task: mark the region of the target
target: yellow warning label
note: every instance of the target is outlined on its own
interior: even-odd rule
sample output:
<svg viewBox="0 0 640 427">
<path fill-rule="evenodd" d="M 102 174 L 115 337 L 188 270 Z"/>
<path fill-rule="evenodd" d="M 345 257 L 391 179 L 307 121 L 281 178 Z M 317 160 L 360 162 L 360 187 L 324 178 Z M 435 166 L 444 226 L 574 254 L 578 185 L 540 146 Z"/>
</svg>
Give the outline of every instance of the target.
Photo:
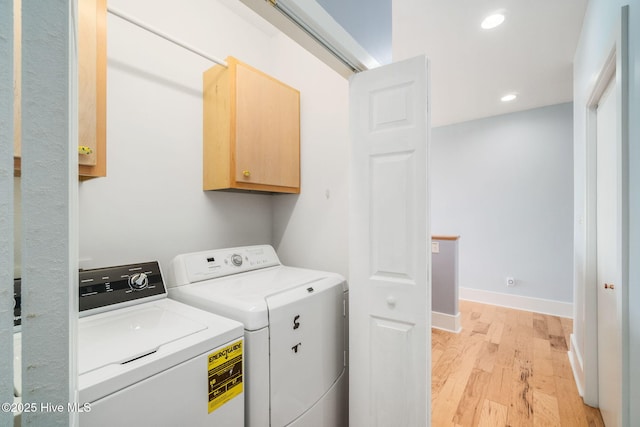
<svg viewBox="0 0 640 427">
<path fill-rule="evenodd" d="M 243 341 L 239 340 L 208 355 L 208 381 L 209 385 L 208 396 L 208 413 L 212 412 L 232 399 L 243 392 Z"/>
</svg>

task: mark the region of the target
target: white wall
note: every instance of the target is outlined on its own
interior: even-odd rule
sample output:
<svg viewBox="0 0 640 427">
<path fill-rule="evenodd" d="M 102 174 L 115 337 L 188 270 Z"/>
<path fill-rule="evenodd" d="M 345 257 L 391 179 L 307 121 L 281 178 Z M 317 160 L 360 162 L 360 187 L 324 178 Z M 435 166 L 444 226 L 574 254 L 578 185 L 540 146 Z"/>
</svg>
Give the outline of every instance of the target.
<svg viewBox="0 0 640 427">
<path fill-rule="evenodd" d="M 586 13 L 579 45 L 574 59 L 574 187 L 575 191 L 574 200 L 575 211 L 574 218 L 574 290 L 575 300 L 574 333 L 571 350 L 576 353 L 576 363 L 591 363 L 591 372 L 582 373 L 583 366 L 578 366 L 577 378 L 578 384 L 592 388 L 587 399 L 593 402 L 597 397 L 593 391 L 594 380 L 593 363 L 594 348 L 586 343 L 586 338 L 596 333 L 585 320 L 593 308 L 586 305 L 585 297 L 589 290 L 586 286 L 585 270 L 587 266 L 586 229 L 587 202 L 586 185 L 587 170 L 586 163 L 586 107 L 595 79 L 614 43 L 616 26 L 619 21 L 620 6 L 630 4 L 629 62 L 630 66 L 629 109 L 629 134 L 630 146 L 629 161 L 630 183 L 629 187 L 630 203 L 630 235 L 628 300 L 623 299 L 623 303 L 629 303 L 629 322 L 623 321 L 623 353 L 630 363 L 628 376 L 623 373 L 623 379 L 629 378 L 625 392 L 627 396 L 628 425 L 640 425 L 640 407 L 635 403 L 640 402 L 640 367 L 637 362 L 640 358 L 640 312 L 637 308 L 640 304 L 640 144 L 640 123 L 637 119 L 640 115 L 640 0 L 591 0 Z"/>
<path fill-rule="evenodd" d="M 569 303 L 572 299 L 572 110 L 571 103 L 552 106 L 457 124 L 432 129 L 431 162 L 431 193 L 432 233 L 436 235 L 460 235 L 459 252 L 459 287 Z M 507 275 L 516 278 L 516 287 L 505 287 Z"/>
<path fill-rule="evenodd" d="M 284 261 L 299 264 L 317 265 L 305 260 L 323 258 L 330 250 L 324 240 L 301 246 L 283 237 L 303 233 L 314 220 L 335 220 L 333 200 L 340 200 L 340 189 L 336 190 L 329 206 L 308 208 L 319 181 L 329 189 L 335 185 L 332 177 L 326 183 L 325 172 L 314 167 L 313 159 L 323 155 L 331 171 L 335 172 L 334 161 L 325 153 L 344 139 L 342 106 L 347 89 L 345 80 L 240 3 L 232 0 L 191 0 L 182 2 L 143 0 L 110 0 L 108 4 L 222 60 L 230 54 L 301 90 L 302 125 L 302 193 L 301 197 L 211 192 L 202 192 L 202 72 L 214 64 L 111 15 L 108 19 L 108 148 L 107 177 L 80 183 L 80 265 L 85 268 L 158 259 L 164 268 L 175 254 L 212 248 L 272 242 L 280 246 Z M 274 240 L 272 204 L 280 217 L 288 215 L 293 218 L 293 228 L 288 229 L 281 219 L 275 220 L 278 238 Z M 343 266 L 333 260 L 325 268 L 339 271 Z M 304 217 L 304 223 L 298 228 L 299 211 Z"/>
<path fill-rule="evenodd" d="M 12 174 L 13 164 L 13 125 L 13 71 L 13 61 L 11 60 L 13 53 L 13 2 L 4 0 L 0 2 L 0 69 L 0 378 L 12 378 L 13 345 L 12 338 L 13 332 L 10 317 L 12 309 L 11 293 L 13 287 L 11 277 L 14 258 L 12 250 L 14 243 L 13 197 L 14 187 Z M 5 380 L 0 385 L 0 402 L 11 402 L 13 389 L 10 382 Z M 10 425 L 13 415 L 4 411 L 0 416 L 0 425 Z"/>
<path fill-rule="evenodd" d="M 348 209 L 348 178 L 347 174 L 349 141 L 348 126 L 348 81 L 329 69 L 314 57 L 309 56 L 293 62 L 281 57 L 282 73 L 293 86 L 301 87 L 301 194 L 296 196 L 280 195 L 273 198 L 273 243 L 283 263 L 308 268 L 332 271 L 348 277 L 348 235 L 347 231 Z M 280 38 L 284 45 L 291 43 L 288 39 Z"/>
</svg>

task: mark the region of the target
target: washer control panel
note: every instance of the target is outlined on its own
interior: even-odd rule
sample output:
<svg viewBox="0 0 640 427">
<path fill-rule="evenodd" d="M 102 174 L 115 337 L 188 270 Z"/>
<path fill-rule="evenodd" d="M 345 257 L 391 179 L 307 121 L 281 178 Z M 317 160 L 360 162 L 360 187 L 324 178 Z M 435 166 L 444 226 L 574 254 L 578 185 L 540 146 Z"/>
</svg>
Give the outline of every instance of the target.
<svg viewBox="0 0 640 427">
<path fill-rule="evenodd" d="M 259 245 L 225 249 L 221 249 L 177 255 L 172 262 L 172 273 L 170 277 L 168 286 L 177 286 L 249 271 L 281 265 L 273 247 L 267 245 Z"/>
<path fill-rule="evenodd" d="M 79 270 L 79 312 L 105 307 L 116 304 L 152 297 L 157 297 L 167 293 L 158 262 L 147 262 L 147 263 L 83 270 Z M 14 331 L 20 330 L 21 325 L 21 278 L 15 278 L 14 283 Z"/>
<path fill-rule="evenodd" d="M 79 309 L 82 311 L 106 307 L 110 305 L 161 295 L 166 293 L 165 287 L 158 262 L 151 262 L 85 270 L 81 270 L 79 274 Z"/>
<path fill-rule="evenodd" d="M 15 278 L 14 281 L 14 330 L 19 328 L 21 325 L 21 278 Z"/>
</svg>

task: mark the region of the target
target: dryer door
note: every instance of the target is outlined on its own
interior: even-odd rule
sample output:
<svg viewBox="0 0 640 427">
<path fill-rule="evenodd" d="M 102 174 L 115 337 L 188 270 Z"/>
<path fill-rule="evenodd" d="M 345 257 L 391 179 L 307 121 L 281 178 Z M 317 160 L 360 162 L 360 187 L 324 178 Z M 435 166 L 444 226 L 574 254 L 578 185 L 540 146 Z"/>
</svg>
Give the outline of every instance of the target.
<svg viewBox="0 0 640 427">
<path fill-rule="evenodd" d="M 288 291 L 267 297 L 270 325 L 271 420 L 271 426 L 285 426 L 303 414 L 325 394 L 343 371 L 345 362 L 344 350 L 344 312 L 342 283 L 332 278 L 308 283 Z"/>
</svg>

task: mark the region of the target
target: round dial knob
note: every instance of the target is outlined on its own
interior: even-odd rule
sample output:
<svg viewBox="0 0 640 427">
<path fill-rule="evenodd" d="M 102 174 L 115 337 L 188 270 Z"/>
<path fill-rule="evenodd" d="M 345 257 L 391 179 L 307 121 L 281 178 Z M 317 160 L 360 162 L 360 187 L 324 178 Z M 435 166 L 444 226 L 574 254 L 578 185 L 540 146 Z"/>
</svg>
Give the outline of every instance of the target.
<svg viewBox="0 0 640 427">
<path fill-rule="evenodd" d="M 142 290 L 148 287 L 148 276 L 144 273 L 137 273 L 130 276 L 128 281 L 131 288 L 131 289 L 136 290 Z"/>
<path fill-rule="evenodd" d="M 238 267 L 242 265 L 243 261 L 242 256 L 238 254 L 233 254 L 231 257 L 231 261 L 233 265 L 238 266 Z"/>
</svg>

